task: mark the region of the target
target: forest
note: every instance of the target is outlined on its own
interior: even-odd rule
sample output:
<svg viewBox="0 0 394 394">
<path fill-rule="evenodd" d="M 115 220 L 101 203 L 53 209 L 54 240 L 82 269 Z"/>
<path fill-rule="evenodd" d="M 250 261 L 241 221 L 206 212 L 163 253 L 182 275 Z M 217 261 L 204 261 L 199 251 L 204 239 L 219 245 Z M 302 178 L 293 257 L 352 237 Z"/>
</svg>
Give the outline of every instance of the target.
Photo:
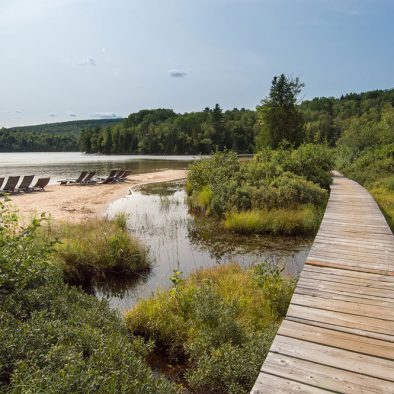
<svg viewBox="0 0 394 394">
<path fill-rule="evenodd" d="M 240 153 L 251 153 L 254 149 L 254 139 L 257 132 L 256 112 L 243 108 L 223 111 L 217 103 L 213 109 L 207 108 L 203 111 L 181 114 L 176 114 L 173 110 L 167 109 L 144 110 L 131 114 L 120 124 L 113 127 L 90 129 L 82 130 L 80 137 L 80 148 L 82 152 L 93 153 L 99 152 L 106 154 L 116 153 L 127 154 L 208 154 L 214 151 L 230 148 Z"/>
<path fill-rule="evenodd" d="M 238 109 L 223 111 L 217 103 L 213 109 L 207 108 L 200 112 L 177 114 L 169 109 L 144 110 L 130 115 L 120 124 L 104 128 L 87 128 L 82 131 L 80 137 L 80 150 L 87 153 L 124 154 L 203 154 L 230 149 L 240 153 L 252 153 L 266 145 L 276 146 L 260 138 L 262 122 L 259 115 L 268 106 L 264 100 L 256 110 Z M 326 97 L 295 103 L 298 115 L 299 129 L 297 141 L 288 141 L 297 146 L 302 142 L 326 142 L 333 147 L 344 131 L 356 119 L 363 117 L 372 122 L 378 122 L 383 111 L 391 108 L 394 104 L 394 89 L 389 90 L 377 90 L 359 94 L 351 93 L 338 98 Z M 286 139 L 277 132 L 281 140 Z M 287 124 L 282 127 L 288 131 Z M 296 133 L 290 129 L 293 137 Z"/>
<path fill-rule="evenodd" d="M 95 120 L 72 121 L 66 122 L 52 123 L 30 126 L 7 128 L 0 129 L 0 152 L 55 152 L 78 151 L 79 135 L 82 129 L 86 128 L 103 127 L 113 125 L 121 121 L 118 119 L 93 119 Z"/>
<path fill-rule="evenodd" d="M 276 148 L 276 144 L 265 140 L 261 137 L 262 124 L 261 115 L 268 106 L 264 98 L 256 110 L 242 109 L 223 110 L 217 103 L 212 109 L 207 107 L 202 111 L 179 114 L 170 109 L 159 109 L 143 110 L 130 114 L 126 119 L 112 119 L 77 121 L 4 129 L 0 129 L 0 152 L 37 151 L 79 151 L 89 153 L 116 154 L 207 154 L 228 149 L 241 153 L 253 153 L 267 145 Z M 344 94 L 340 98 L 328 97 L 320 97 L 293 103 L 298 117 L 296 122 L 299 126 L 298 132 L 290 128 L 292 138 L 297 135 L 296 140 L 289 141 L 296 147 L 302 142 L 320 143 L 325 142 L 334 147 L 342 135 L 357 119 L 362 118 L 372 123 L 379 122 L 384 111 L 388 111 L 394 106 L 394 89 Z M 276 135 L 281 140 L 289 140 L 277 130 Z M 283 124 L 283 129 L 289 130 L 289 125 Z M 298 81 L 298 90 L 304 85 Z M 293 116 L 290 121 L 295 121 Z"/>
</svg>

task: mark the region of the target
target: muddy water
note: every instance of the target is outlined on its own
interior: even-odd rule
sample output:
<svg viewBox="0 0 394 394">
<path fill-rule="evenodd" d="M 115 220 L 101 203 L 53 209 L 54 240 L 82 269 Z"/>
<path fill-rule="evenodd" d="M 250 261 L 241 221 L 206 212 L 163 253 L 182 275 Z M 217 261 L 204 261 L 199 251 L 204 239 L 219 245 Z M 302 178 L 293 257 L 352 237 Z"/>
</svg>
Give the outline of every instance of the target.
<svg viewBox="0 0 394 394">
<path fill-rule="evenodd" d="M 166 289 L 171 286 L 170 277 L 174 270 L 182 271 L 184 277 L 199 268 L 208 267 L 229 262 L 238 262 L 244 266 L 248 266 L 264 261 L 284 267 L 286 273 L 295 276 L 300 272 L 310 248 L 311 240 L 260 236 L 250 237 L 238 236 L 224 232 L 214 222 L 204 219 L 194 218 L 188 211 L 182 183 L 152 185 L 142 188 L 115 202 L 108 208 L 107 217 L 112 218 L 121 211 L 127 215 L 127 225 L 130 232 L 137 235 L 142 242 L 149 247 L 149 254 L 152 261 L 152 270 L 134 279 L 124 281 L 117 279 L 112 281 L 109 277 L 101 282 L 97 280 L 94 285 L 94 292 L 100 298 L 107 298 L 111 306 L 122 311 L 129 309 L 141 298 L 147 297 L 160 288 Z"/>
</svg>

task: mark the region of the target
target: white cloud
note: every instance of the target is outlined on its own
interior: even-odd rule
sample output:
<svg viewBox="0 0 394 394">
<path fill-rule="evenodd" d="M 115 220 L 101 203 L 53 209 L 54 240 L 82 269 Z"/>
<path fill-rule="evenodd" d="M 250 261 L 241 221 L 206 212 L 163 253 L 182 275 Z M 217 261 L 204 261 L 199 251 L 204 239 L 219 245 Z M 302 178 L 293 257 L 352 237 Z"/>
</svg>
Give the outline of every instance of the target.
<svg viewBox="0 0 394 394">
<path fill-rule="evenodd" d="M 113 112 L 94 112 L 96 113 L 92 113 L 88 116 L 91 118 L 104 119 L 115 119 L 120 118 L 122 117 L 118 114 Z"/>
<path fill-rule="evenodd" d="M 89 56 L 78 64 L 81 66 L 97 66 L 96 60 L 92 57 Z"/>
<path fill-rule="evenodd" d="M 187 72 L 183 70 L 177 69 L 170 69 L 172 70 L 168 70 L 169 75 L 174 78 L 181 78 L 186 76 L 187 74 Z"/>
<path fill-rule="evenodd" d="M 48 117 L 52 117 L 50 118 L 56 117 L 56 113 L 48 113 Z"/>
<path fill-rule="evenodd" d="M 70 117 L 77 117 L 77 114 L 73 112 L 69 112 L 66 114 Z"/>
</svg>

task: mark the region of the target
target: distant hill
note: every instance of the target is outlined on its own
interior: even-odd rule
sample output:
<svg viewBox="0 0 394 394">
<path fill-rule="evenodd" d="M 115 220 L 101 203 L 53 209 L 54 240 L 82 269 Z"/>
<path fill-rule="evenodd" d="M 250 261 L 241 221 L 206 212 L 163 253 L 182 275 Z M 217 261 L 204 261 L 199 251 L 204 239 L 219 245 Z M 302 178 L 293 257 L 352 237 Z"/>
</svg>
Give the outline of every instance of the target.
<svg viewBox="0 0 394 394">
<path fill-rule="evenodd" d="M 66 134 L 70 133 L 75 134 L 79 134 L 82 129 L 87 128 L 94 128 L 98 127 L 103 128 L 108 126 L 112 126 L 119 123 L 123 121 L 122 117 L 117 119 L 96 119 L 69 121 L 65 122 L 49 123 L 37 125 L 7 128 L 7 130 L 12 131 L 21 131 L 37 133 L 58 134 Z"/>
<path fill-rule="evenodd" d="M 106 119 L 82 120 L 27 126 L 0 129 L 0 152 L 42 152 L 49 151 L 53 152 L 72 151 L 79 151 L 79 136 L 82 130 L 87 129 L 104 129 L 120 123 L 124 120 L 120 119 Z"/>
</svg>

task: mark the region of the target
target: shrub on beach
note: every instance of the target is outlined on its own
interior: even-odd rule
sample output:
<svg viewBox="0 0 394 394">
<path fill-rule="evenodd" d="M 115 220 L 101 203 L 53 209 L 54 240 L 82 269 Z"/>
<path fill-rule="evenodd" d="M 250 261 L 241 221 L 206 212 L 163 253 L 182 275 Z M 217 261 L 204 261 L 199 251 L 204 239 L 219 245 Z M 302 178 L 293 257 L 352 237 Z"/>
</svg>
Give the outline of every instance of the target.
<svg viewBox="0 0 394 394">
<path fill-rule="evenodd" d="M 137 240 L 126 231 L 124 218 L 118 217 L 115 221 L 111 221 L 102 219 L 90 219 L 80 223 L 50 223 L 45 234 L 60 241 L 56 246 L 57 254 L 67 276 L 70 281 L 86 281 L 96 274 L 117 273 L 121 273 L 125 275 L 132 275 L 139 271 L 149 268 L 149 263 L 147 249 Z"/>
<path fill-rule="evenodd" d="M 165 379 L 154 374 L 143 359 L 151 349 L 150 345 L 130 335 L 123 320 L 114 312 L 110 310 L 108 304 L 65 284 L 61 268 L 52 262 L 53 242 L 37 234 L 43 219 L 36 219 L 27 227 L 19 227 L 15 213 L 11 212 L 6 204 L 0 201 L 0 385 L 0 392 L 5 393 L 131 393 L 177 392 L 177 388 Z"/>
<path fill-rule="evenodd" d="M 286 311 L 294 286 L 294 282 L 279 275 L 272 275 L 266 265 L 246 270 L 235 264 L 228 264 L 198 271 L 185 280 L 177 280 L 174 288 L 168 291 L 159 291 L 150 299 L 141 300 L 134 308 L 125 315 L 126 322 L 132 334 L 154 341 L 155 351 L 171 361 L 183 365 L 185 370 L 182 382 L 190 392 L 223 393 L 229 392 L 236 393 L 249 392 L 267 353 L 279 323 Z"/>
</svg>

